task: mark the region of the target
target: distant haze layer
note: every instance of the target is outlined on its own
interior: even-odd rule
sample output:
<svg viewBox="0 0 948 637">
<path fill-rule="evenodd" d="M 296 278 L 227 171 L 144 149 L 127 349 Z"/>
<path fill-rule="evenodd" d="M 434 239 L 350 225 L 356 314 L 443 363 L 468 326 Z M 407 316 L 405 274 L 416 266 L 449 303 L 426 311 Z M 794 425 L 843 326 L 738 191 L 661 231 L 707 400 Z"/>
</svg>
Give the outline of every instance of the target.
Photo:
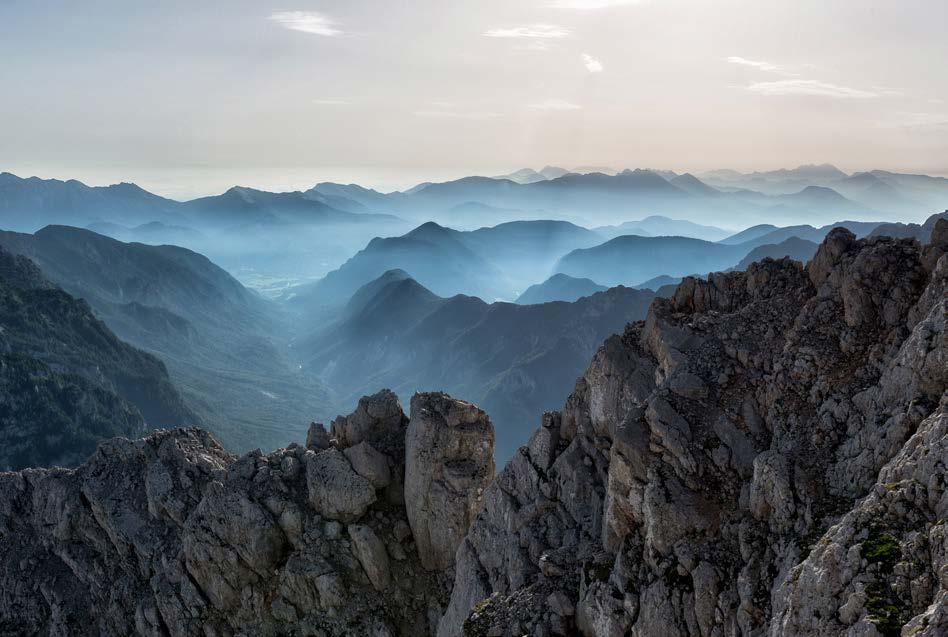
<svg viewBox="0 0 948 637">
<path fill-rule="evenodd" d="M 406 187 L 424 179 L 445 180 L 471 174 L 499 174 L 541 165 L 674 168 L 697 173 L 723 167 L 749 172 L 827 160 L 851 172 L 880 169 L 948 175 L 948 38 L 948 4 L 941 0 L 886 2 L 879 0 L 773 0 L 764 8 L 748 0 L 611 0 L 607 1 L 487 0 L 461 3 L 424 0 L 384 3 L 331 1 L 277 4 L 256 1 L 131 3 L 117 0 L 77 3 L 0 2 L 0 57 L 17 62 L 0 66 L 0 154 L 8 171 L 45 177 L 69 175 L 100 185 L 130 178 L 158 194 L 187 198 L 215 193 L 234 183 L 269 190 L 300 189 L 309 183 L 347 179 L 386 190 Z"/>
</svg>

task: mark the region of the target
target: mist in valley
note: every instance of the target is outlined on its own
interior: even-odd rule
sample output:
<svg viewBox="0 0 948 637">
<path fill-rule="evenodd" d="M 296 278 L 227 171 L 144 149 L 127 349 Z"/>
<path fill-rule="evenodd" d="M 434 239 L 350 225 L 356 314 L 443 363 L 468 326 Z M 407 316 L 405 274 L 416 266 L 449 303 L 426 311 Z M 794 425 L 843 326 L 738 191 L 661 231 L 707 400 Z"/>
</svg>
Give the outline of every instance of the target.
<svg viewBox="0 0 948 637">
<path fill-rule="evenodd" d="M 805 166 L 791 170 L 745 174 L 716 170 L 700 177 L 668 171 L 599 169 L 596 173 L 547 169 L 421 185 L 387 194 L 352 184 L 320 183 L 306 191 L 270 192 L 235 186 L 220 194 L 181 202 L 157 196 L 129 183 L 96 188 L 77 182 L 1 175 L 0 188 L 0 248 L 32 258 L 52 283 L 81 300 L 120 338 L 161 360 L 194 420 L 213 431 L 230 449 L 275 448 L 302 438 L 311 420 L 328 423 L 362 396 L 387 386 L 407 402 L 415 391 L 438 389 L 466 397 L 488 410 L 497 426 L 497 461 L 504 462 L 525 440 L 544 412 L 561 404 L 599 346 L 631 322 L 645 319 L 652 299 L 671 296 L 682 277 L 739 269 L 763 258 L 809 260 L 828 231 L 841 225 L 860 237 L 882 232 L 927 240 L 940 203 L 948 202 L 948 179 L 874 172 L 851 175 L 823 166 Z M 876 198 L 879 188 L 856 188 L 862 182 L 885 183 L 887 196 Z M 151 418 L 144 426 L 169 425 Z"/>
</svg>

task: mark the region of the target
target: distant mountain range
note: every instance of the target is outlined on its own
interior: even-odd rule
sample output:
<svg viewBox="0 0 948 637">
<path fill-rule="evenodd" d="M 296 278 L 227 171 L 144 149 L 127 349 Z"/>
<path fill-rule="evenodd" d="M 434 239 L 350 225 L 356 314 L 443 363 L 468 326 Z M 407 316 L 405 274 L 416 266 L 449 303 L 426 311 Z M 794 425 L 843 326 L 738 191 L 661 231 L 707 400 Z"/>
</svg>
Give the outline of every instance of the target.
<svg viewBox="0 0 948 637">
<path fill-rule="evenodd" d="M 638 289 L 650 289 L 656 291 L 671 286 L 676 286 L 681 282 L 682 278 L 681 276 L 675 277 L 667 275 L 659 275 L 633 286 Z M 697 278 L 701 278 L 700 275 L 691 275 Z"/>
<path fill-rule="evenodd" d="M 538 212 L 549 218 L 564 218 L 594 226 L 596 220 L 616 220 L 640 212 L 664 212 L 694 220 L 717 221 L 728 218 L 730 226 L 744 225 L 763 217 L 780 224 L 811 220 L 824 223 L 842 217 L 876 219 L 907 214 L 919 217 L 927 209 L 944 207 L 948 199 L 948 180 L 939 177 L 917 176 L 878 171 L 848 175 L 831 166 L 806 166 L 795 169 L 745 174 L 734 171 L 713 171 L 699 175 L 661 170 L 586 171 L 547 167 L 540 171 L 525 169 L 497 177 L 467 177 L 443 183 L 427 182 L 407 191 L 385 194 L 372 191 L 370 198 L 360 187 L 321 183 L 314 188 L 317 192 L 352 198 L 381 210 L 387 210 L 406 217 L 424 216 L 464 228 L 477 223 L 476 217 L 466 220 L 455 215 L 449 220 L 442 215 L 456 206 L 475 202 L 491 208 Z"/>
<path fill-rule="evenodd" d="M 709 241 L 715 241 L 722 240 L 732 235 L 732 233 L 719 227 L 697 224 L 686 220 L 674 219 L 657 215 L 652 215 L 640 220 L 629 221 L 613 226 L 602 226 L 592 229 L 605 239 L 609 239 L 624 235 L 653 236 L 676 236 L 698 238 Z"/>
<path fill-rule="evenodd" d="M 594 225 L 598 221 L 610 224 L 627 220 L 630 215 L 658 212 L 708 221 L 727 219 L 733 227 L 764 217 L 780 223 L 800 219 L 828 220 L 842 216 L 883 218 L 882 208 L 850 200 L 837 192 L 817 184 L 804 183 L 791 192 L 765 193 L 731 187 L 719 189 L 693 175 L 635 169 L 611 174 L 549 171 L 549 177 L 540 172 L 521 171 L 499 178 L 473 176 L 442 183 L 427 183 L 407 191 L 385 194 L 369 191 L 355 185 L 319 184 L 313 189 L 319 193 L 347 197 L 406 218 L 424 217 L 444 222 L 449 210 L 451 223 L 462 228 L 476 227 L 477 217 L 462 219 L 454 208 L 474 202 L 493 208 L 525 211 L 551 218 L 568 219 Z"/>
<path fill-rule="evenodd" d="M 542 283 L 533 285 L 526 289 L 524 293 L 515 300 L 517 304 L 525 305 L 561 301 L 572 302 L 582 297 L 589 296 L 598 292 L 604 291 L 608 288 L 586 278 L 576 278 L 563 274 L 556 274 Z"/>
<path fill-rule="evenodd" d="M 621 331 L 627 322 L 642 319 L 655 293 L 618 287 L 582 298 L 573 303 L 559 302 L 530 305 L 485 302 L 475 297 L 459 295 L 443 298 L 426 289 L 402 270 L 388 271 L 356 291 L 336 320 L 315 327 L 313 334 L 296 345 L 307 366 L 329 385 L 344 389 L 350 399 L 386 386 L 405 397 L 420 389 L 442 389 L 449 392 L 464 392 L 483 409 L 490 409 L 497 436 L 497 456 L 504 461 L 522 442 L 536 417 L 567 394 L 592 354 L 606 336 Z"/>
<path fill-rule="evenodd" d="M 345 224 L 374 224 L 396 221 L 391 215 L 363 214 L 369 212 L 353 200 L 312 192 L 273 193 L 242 187 L 234 187 L 219 195 L 181 202 L 154 195 L 134 184 L 123 183 L 102 187 L 90 187 L 76 180 L 62 181 L 54 179 L 21 178 L 9 173 L 0 173 L 0 226 L 8 229 L 32 231 L 51 224 L 82 226 L 99 223 L 112 223 L 128 227 L 154 222 L 202 229 L 211 228 L 223 230 L 275 224 L 308 225 Z"/>
<path fill-rule="evenodd" d="M 189 409 L 173 386 L 164 365 L 158 359 L 119 340 L 92 312 L 87 302 L 74 298 L 48 281 L 33 261 L 0 248 L 0 440 L 0 470 L 57 464 L 67 466 L 78 464 L 91 454 L 99 440 L 116 436 L 138 437 L 153 428 L 200 425 L 203 421 Z"/>
<path fill-rule="evenodd" d="M 181 202 L 154 195 L 133 184 L 120 184 L 104 187 L 91 187 L 74 180 L 64 181 L 32 177 L 23 179 L 9 173 L 0 173 L 0 229 L 33 232 L 47 225 L 67 225 L 88 228 L 124 241 L 180 245 L 205 254 L 250 284 L 269 278 L 292 279 L 320 276 L 339 264 L 375 235 L 405 232 L 412 225 L 392 215 L 373 213 L 355 200 L 313 192 L 273 193 L 237 186 L 219 195 Z"/>
<path fill-rule="evenodd" d="M 878 170 L 856 173 L 850 175 L 829 164 L 818 165 L 805 165 L 797 168 L 762 172 L 743 173 L 727 170 L 711 171 L 698 175 L 705 183 L 725 191 L 749 190 L 768 195 L 785 195 L 795 193 L 808 186 L 820 186 L 830 188 L 844 197 L 874 210 L 883 211 L 891 215 L 910 214 L 918 218 L 925 210 L 944 209 L 948 204 L 948 178 L 917 175 Z"/>
<path fill-rule="evenodd" d="M 426 182 L 402 192 L 384 193 L 354 184 L 320 183 L 305 191 L 276 193 L 238 186 L 218 195 L 181 202 L 154 195 L 131 183 L 94 188 L 78 182 L 0 174 L 0 228 L 32 232 L 52 223 L 86 227 L 124 241 L 180 245 L 207 255 L 245 283 L 276 297 L 285 287 L 320 277 L 338 267 L 375 237 L 395 237 L 428 220 L 459 230 L 474 230 L 515 220 L 560 220 L 595 229 L 607 239 L 625 234 L 685 236 L 714 241 L 725 238 L 723 233 L 762 222 L 778 227 L 808 223 L 818 227 L 840 219 L 922 221 L 931 210 L 943 210 L 948 204 L 948 179 L 875 170 L 851 175 L 826 165 L 747 174 L 724 170 L 696 175 L 656 169 L 615 170 L 603 167 L 525 169 L 497 178 L 472 176 L 441 183 Z M 677 227 L 650 228 L 645 221 L 661 218 L 679 220 Z M 545 279 L 549 272 L 527 284 Z"/>
<path fill-rule="evenodd" d="M 400 237 L 376 238 L 339 268 L 315 283 L 293 288 L 291 303 L 302 310 L 317 314 L 320 307 L 342 305 L 360 287 L 389 270 L 399 269 L 411 272 L 421 284 L 443 297 L 461 293 L 479 297 L 486 300 L 503 299 L 512 300 L 531 284 L 547 278 L 559 256 L 577 247 L 591 246 L 602 242 L 602 235 L 564 221 L 541 221 L 518 221 L 472 231 L 457 231 L 429 221 Z"/>
<path fill-rule="evenodd" d="M 618 237 L 595 247 L 575 250 L 562 257 L 556 267 L 557 272 L 580 278 L 589 278 L 607 285 L 629 284 L 633 282 L 641 282 L 662 275 L 680 276 L 695 272 L 703 273 L 726 269 L 740 261 L 752 247 L 742 244 L 734 246 L 683 237 L 642 237 L 630 235 Z"/>
<path fill-rule="evenodd" d="M 749 265 L 768 257 L 776 259 L 788 257 L 806 264 L 815 254 L 819 244 L 793 236 L 777 244 L 765 244 L 757 247 L 750 251 L 733 269 L 738 270 L 746 270 Z"/>
<path fill-rule="evenodd" d="M 555 166 L 546 166 L 538 171 L 531 168 L 526 168 L 518 170 L 508 174 L 495 177 L 495 179 L 500 179 L 513 181 L 522 184 L 526 184 L 558 178 L 568 174 L 579 174 L 600 173 L 608 175 L 615 175 L 618 171 L 612 168 L 603 166 L 579 166 L 569 170 Z"/>
<path fill-rule="evenodd" d="M 344 304 L 359 287 L 395 268 L 413 273 L 415 280 L 439 296 L 468 295 L 487 300 L 574 300 L 579 297 L 567 291 L 566 278 L 545 283 L 552 274 L 568 275 L 571 279 L 586 279 L 606 287 L 614 285 L 638 286 L 644 281 L 665 275 L 676 277 L 737 267 L 756 247 L 771 246 L 755 254 L 796 257 L 805 253 L 798 244 L 786 242 L 793 236 L 816 244 L 834 227 L 844 226 L 860 237 L 869 234 L 880 223 L 843 221 L 817 228 L 807 225 L 780 227 L 763 223 L 733 235 L 722 229 L 657 215 L 618 226 L 598 227 L 590 230 L 562 221 L 519 221 L 471 231 L 459 231 L 428 222 L 401 236 L 375 239 L 340 267 L 316 282 L 290 288 L 284 297 L 296 311 L 314 317 L 323 315 L 327 310 Z M 594 288 L 584 285 L 584 296 Z M 696 237 L 713 237 L 721 240 L 713 241 Z"/>
<path fill-rule="evenodd" d="M 754 226 L 720 241 L 720 243 L 728 245 L 736 245 L 755 246 L 779 243 L 791 237 L 798 237 L 818 244 L 833 228 L 843 227 L 849 230 L 859 238 L 867 236 L 882 224 L 877 222 L 841 221 L 819 227 L 808 225 L 798 225 L 782 227 L 778 227 L 767 224 Z"/>
<path fill-rule="evenodd" d="M 921 224 L 889 223 L 881 224 L 872 230 L 871 236 L 889 236 L 903 238 L 913 238 L 922 243 L 926 243 L 930 241 L 933 229 L 939 219 L 948 219 L 948 209 L 943 212 L 933 215 Z"/>
<path fill-rule="evenodd" d="M 556 265 L 556 271 L 573 277 L 588 278 L 606 285 L 633 285 L 657 290 L 660 286 L 678 282 L 682 276 L 732 269 L 744 269 L 751 263 L 766 257 L 778 258 L 786 256 L 806 262 L 812 255 L 818 243 L 835 227 L 845 227 L 860 237 L 867 235 L 881 224 L 873 222 L 851 222 L 845 221 L 817 228 L 806 225 L 781 228 L 765 224 L 753 227 L 716 242 L 681 236 L 645 237 L 632 235 L 620 236 L 592 248 L 575 250 L 563 256 Z"/>
</svg>

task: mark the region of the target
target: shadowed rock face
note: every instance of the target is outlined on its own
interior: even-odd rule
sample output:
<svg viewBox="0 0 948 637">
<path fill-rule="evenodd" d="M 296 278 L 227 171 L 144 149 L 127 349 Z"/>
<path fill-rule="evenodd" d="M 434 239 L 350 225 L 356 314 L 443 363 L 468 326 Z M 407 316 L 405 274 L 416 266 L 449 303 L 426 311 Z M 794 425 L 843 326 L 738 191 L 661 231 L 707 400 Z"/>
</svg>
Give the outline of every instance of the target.
<svg viewBox="0 0 948 637">
<path fill-rule="evenodd" d="M 948 224 L 933 229 L 931 245 L 878 237 L 859 241 L 845 228 L 831 231 L 807 268 L 789 260 L 763 260 L 742 273 L 712 274 L 707 281 L 686 278 L 670 300 L 655 300 L 645 321 L 606 341 L 560 412 L 549 413 L 527 447 L 522 448 L 486 492 L 482 510 L 458 550 L 453 596 L 439 629 L 439 635 L 634 635 L 638 636 L 785 635 L 899 635 L 948 635 L 945 520 L 948 509 L 945 468 L 948 463 L 945 334 Z"/>
<path fill-rule="evenodd" d="M 405 471 L 418 472 L 413 459 L 421 456 L 405 438 L 407 420 L 391 391 L 364 398 L 355 413 L 335 420 L 332 431 L 342 437 L 330 440 L 321 426 L 313 425 L 312 449 L 296 445 L 264 455 L 257 451 L 238 457 L 228 454 L 209 434 L 195 428 L 159 431 L 142 440 L 114 439 L 102 444 L 92 458 L 75 470 L 33 470 L 0 474 L 0 633 L 65 635 L 235 635 L 432 635 L 454 578 L 441 554 L 453 551 L 474 515 L 483 489 L 493 476 L 493 432 L 487 417 L 473 406 L 441 394 L 415 396 L 412 409 L 425 414 L 414 428 L 450 427 L 436 437 L 447 445 L 438 458 L 437 483 L 463 504 L 463 515 L 456 515 L 449 501 L 430 511 L 450 516 L 464 527 L 448 538 L 430 531 L 423 542 L 413 539 L 402 494 Z M 458 452 L 477 450 L 487 463 L 465 479 L 450 472 Z"/>
</svg>

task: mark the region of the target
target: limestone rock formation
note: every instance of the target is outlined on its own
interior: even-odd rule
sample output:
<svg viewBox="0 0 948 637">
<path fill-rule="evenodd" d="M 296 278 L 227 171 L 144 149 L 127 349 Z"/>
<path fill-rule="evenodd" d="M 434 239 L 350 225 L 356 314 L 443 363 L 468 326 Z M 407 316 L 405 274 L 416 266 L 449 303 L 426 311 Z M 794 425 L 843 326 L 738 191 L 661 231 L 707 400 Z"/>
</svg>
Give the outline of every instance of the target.
<svg viewBox="0 0 948 637">
<path fill-rule="evenodd" d="M 93 456 L 75 470 L 55 469 L 0 473 L 0 634 L 87 635 L 432 635 L 448 598 L 453 572 L 423 568 L 419 544 L 413 540 L 404 508 L 390 493 L 403 485 L 406 419 L 391 391 L 364 398 L 331 445 L 311 434 L 311 449 L 296 445 L 264 455 L 258 451 L 237 457 L 226 452 L 209 434 L 197 429 L 161 430 L 141 440 L 114 439 L 101 444 Z M 479 429 L 468 429 L 469 444 L 492 456 L 493 433 L 485 417 Z M 469 405 L 442 397 L 445 413 L 463 412 Z M 454 492 L 467 503 L 467 493 Z"/>
<path fill-rule="evenodd" d="M 393 444 L 397 449 L 404 441 L 404 429 L 407 424 L 407 420 L 399 404 L 397 396 L 391 390 L 383 390 L 377 394 L 360 399 L 356 411 L 348 416 L 339 416 L 331 424 L 331 435 L 341 447 L 350 447 L 365 441 L 373 442 L 383 452 L 388 451 Z"/>
<path fill-rule="evenodd" d="M 306 470 L 310 504 L 320 514 L 330 519 L 345 522 L 351 522 L 361 517 L 376 499 L 375 489 L 370 481 L 356 472 L 345 455 L 336 448 L 330 448 L 306 457 Z"/>
<path fill-rule="evenodd" d="M 345 454 L 355 472 L 370 482 L 375 489 L 387 487 L 391 481 L 390 461 L 388 457 L 375 449 L 369 442 L 364 441 L 345 450 Z"/>
<path fill-rule="evenodd" d="M 328 433 L 324 425 L 321 423 L 312 422 L 308 430 L 306 441 L 306 448 L 317 451 L 329 448 L 332 444 Z"/>
<path fill-rule="evenodd" d="M 428 570 L 442 570 L 452 565 L 457 548 L 480 508 L 483 492 L 494 478 L 493 441 L 493 428 L 487 415 L 472 404 L 453 399 L 442 393 L 418 393 L 411 400 L 411 418 L 406 436 L 405 504 L 409 523 L 418 546 L 422 563 Z"/>
<path fill-rule="evenodd" d="M 483 509 L 457 551 L 455 586 L 438 635 L 728 636 L 733 635 L 948 635 L 948 489 L 946 317 L 948 262 L 943 245 L 948 223 L 939 222 L 927 247 L 909 239 L 857 239 L 844 228 L 831 231 L 809 265 L 765 259 L 741 273 L 711 274 L 706 281 L 686 277 L 670 300 L 655 300 L 646 319 L 605 342 L 560 412 L 548 413 L 528 445 L 521 449 L 485 493 Z"/>
</svg>

